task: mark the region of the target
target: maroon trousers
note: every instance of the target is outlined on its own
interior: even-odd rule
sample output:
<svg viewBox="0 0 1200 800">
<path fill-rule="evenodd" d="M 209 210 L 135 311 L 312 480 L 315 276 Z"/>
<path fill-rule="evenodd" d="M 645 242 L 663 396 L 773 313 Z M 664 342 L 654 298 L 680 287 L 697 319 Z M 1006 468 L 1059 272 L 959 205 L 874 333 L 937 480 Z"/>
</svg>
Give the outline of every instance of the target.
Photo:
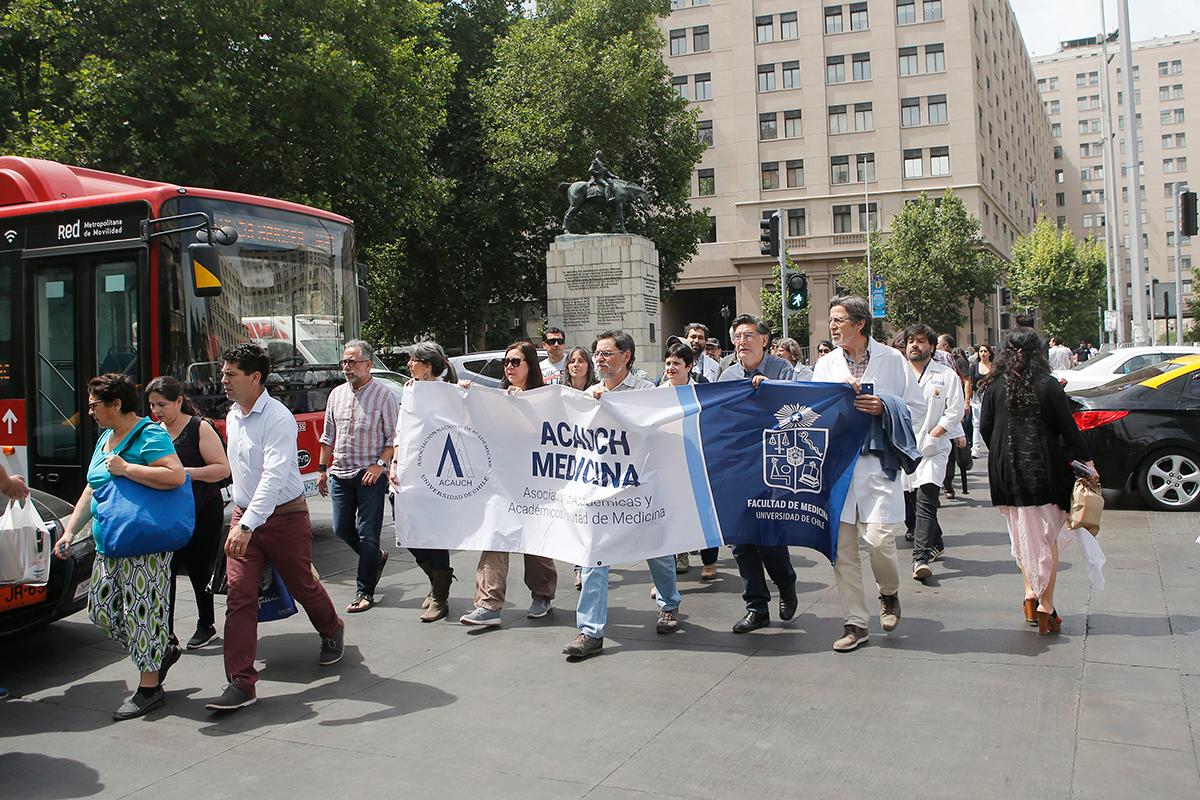
<svg viewBox="0 0 1200 800">
<path fill-rule="evenodd" d="M 224 661 L 228 679 L 244 691 L 252 692 L 259 675 L 254 665 L 257 644 L 258 600 L 260 577 L 268 561 L 274 566 L 292 596 L 305 610 L 313 627 L 324 637 L 332 637 L 340 622 L 329 595 L 312 573 L 312 530 L 310 517 L 306 506 L 298 504 L 301 508 L 291 513 L 276 512 L 252 534 L 245 556 L 227 559 L 228 592 L 224 634 Z M 237 526 L 243 510 L 235 507 L 231 525 Z"/>
</svg>

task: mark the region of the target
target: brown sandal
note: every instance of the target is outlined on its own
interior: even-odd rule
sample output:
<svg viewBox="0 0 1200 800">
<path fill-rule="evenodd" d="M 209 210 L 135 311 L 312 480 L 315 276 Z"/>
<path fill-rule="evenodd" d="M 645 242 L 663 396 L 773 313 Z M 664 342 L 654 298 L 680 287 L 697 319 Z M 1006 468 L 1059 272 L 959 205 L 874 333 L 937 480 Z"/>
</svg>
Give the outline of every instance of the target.
<svg viewBox="0 0 1200 800">
<path fill-rule="evenodd" d="M 1037 623 L 1038 631 L 1040 635 L 1056 634 L 1060 632 L 1062 621 L 1055 610 L 1044 612 L 1037 610 Z"/>
<path fill-rule="evenodd" d="M 1024 617 L 1027 624 L 1034 627 L 1038 626 L 1037 613 L 1037 597 L 1033 598 L 1025 598 L 1023 605 Z"/>
<path fill-rule="evenodd" d="M 347 613 L 358 613 L 370 610 L 373 606 L 373 599 L 365 595 L 358 595 L 351 604 L 346 607 Z"/>
</svg>

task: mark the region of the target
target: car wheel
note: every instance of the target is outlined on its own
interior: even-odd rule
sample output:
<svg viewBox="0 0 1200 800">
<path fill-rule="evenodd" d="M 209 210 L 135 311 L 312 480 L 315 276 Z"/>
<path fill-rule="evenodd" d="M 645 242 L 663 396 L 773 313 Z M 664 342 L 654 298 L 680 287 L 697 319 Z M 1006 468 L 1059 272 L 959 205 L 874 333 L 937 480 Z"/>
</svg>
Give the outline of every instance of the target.
<svg viewBox="0 0 1200 800">
<path fill-rule="evenodd" d="M 1194 455 L 1178 450 L 1168 450 L 1156 453 L 1145 461 L 1137 473 L 1137 490 L 1146 503 L 1156 510 L 1187 511 L 1200 505 L 1200 461 Z"/>
</svg>

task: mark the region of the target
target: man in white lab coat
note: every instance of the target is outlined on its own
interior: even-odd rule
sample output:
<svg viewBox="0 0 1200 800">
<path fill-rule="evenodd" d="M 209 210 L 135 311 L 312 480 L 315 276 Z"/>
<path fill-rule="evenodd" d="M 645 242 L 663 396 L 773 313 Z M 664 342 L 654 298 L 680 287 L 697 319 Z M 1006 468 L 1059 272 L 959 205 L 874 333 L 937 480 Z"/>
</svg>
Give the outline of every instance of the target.
<svg viewBox="0 0 1200 800">
<path fill-rule="evenodd" d="M 885 632 L 893 630 L 900 621 L 899 574 L 895 536 L 903 531 L 905 507 L 901 471 L 885 472 L 880 457 L 871 452 L 860 453 L 840 517 L 835 578 L 844 617 L 844 635 L 832 645 L 836 652 L 850 652 L 868 641 L 868 613 L 862 580 L 860 540 L 866 545 L 880 597 L 880 623 Z M 869 306 L 861 297 L 838 297 L 831 300 L 829 316 L 831 339 L 836 349 L 816 362 L 813 381 L 848 383 L 856 389 L 869 384 L 873 386 L 872 393 L 859 392 L 854 404 L 857 410 L 877 416 L 885 413 L 882 395 L 893 395 L 905 404 L 913 420 L 925 419 L 925 399 L 903 355 L 893 348 L 869 338 L 871 320 Z"/>
<path fill-rule="evenodd" d="M 914 472 L 903 476 L 906 506 L 906 522 L 914 533 L 912 578 L 922 581 L 932 576 L 931 564 L 944 550 L 942 532 L 937 517 L 941 485 L 952 449 L 952 441 L 959 432 L 965 405 L 962 383 L 956 371 L 932 359 L 936 339 L 933 330 L 923 323 L 908 326 L 905 332 L 906 353 L 909 364 L 926 401 L 926 410 L 923 419 L 913 419 L 917 443 L 923 459 Z"/>
</svg>

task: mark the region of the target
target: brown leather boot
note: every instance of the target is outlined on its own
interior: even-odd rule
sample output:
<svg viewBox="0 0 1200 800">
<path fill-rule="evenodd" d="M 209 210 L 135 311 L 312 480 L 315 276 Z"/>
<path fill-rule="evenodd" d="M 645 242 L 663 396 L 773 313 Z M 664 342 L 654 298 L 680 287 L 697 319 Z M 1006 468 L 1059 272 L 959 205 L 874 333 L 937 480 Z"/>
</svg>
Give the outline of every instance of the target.
<svg viewBox="0 0 1200 800">
<path fill-rule="evenodd" d="M 429 571 L 432 587 L 428 606 L 420 617 L 422 622 L 433 622 L 445 618 L 448 614 L 448 598 L 451 582 L 453 578 L 453 569 L 443 570 L 434 570 Z"/>
<path fill-rule="evenodd" d="M 421 607 L 423 610 L 428 608 L 432 602 L 433 592 L 432 585 L 433 581 L 432 570 L 427 561 L 426 563 L 419 563 L 416 565 L 423 570 L 430 579 L 431 587 L 427 594 L 423 600 Z"/>
</svg>

